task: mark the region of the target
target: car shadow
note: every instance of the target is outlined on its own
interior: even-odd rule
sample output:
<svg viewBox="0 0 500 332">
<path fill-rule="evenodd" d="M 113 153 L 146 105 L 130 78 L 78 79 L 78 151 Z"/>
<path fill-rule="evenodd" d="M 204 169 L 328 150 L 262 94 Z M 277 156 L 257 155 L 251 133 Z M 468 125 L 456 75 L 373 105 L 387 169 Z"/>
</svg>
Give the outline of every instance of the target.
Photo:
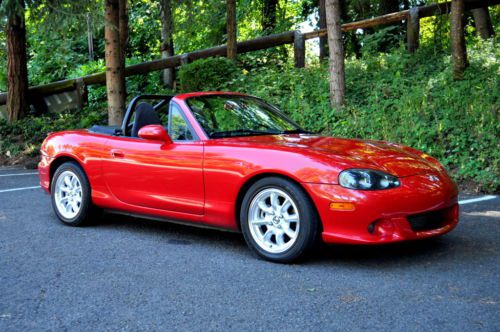
<svg viewBox="0 0 500 332">
<path fill-rule="evenodd" d="M 312 264 L 322 264 L 329 263 L 333 264 L 358 265 L 378 267 L 391 265 L 395 265 L 399 266 L 407 262 L 414 264 L 421 262 L 428 263 L 429 261 L 438 260 L 442 258 L 455 253 L 456 245 L 455 241 L 451 242 L 444 238 L 432 238 L 418 241 L 379 245 L 329 245 L 321 244 L 310 253 L 308 260 Z"/>
<path fill-rule="evenodd" d="M 406 263 L 414 265 L 422 263 L 436 262 L 440 260 L 447 260 L 457 255 L 458 248 L 464 247 L 463 239 L 450 235 L 418 241 L 381 245 L 328 245 L 320 244 L 299 264 L 308 266 L 319 265 L 347 265 L 379 268 L 383 266 L 400 266 Z M 163 236 L 169 244 L 179 245 L 200 244 L 210 245 L 216 242 L 218 247 L 226 248 L 239 252 L 250 259 L 255 259 L 247 247 L 241 234 L 172 223 L 112 214 L 107 214 L 93 227 L 124 229 L 128 232 Z"/>
<path fill-rule="evenodd" d="M 241 247 L 246 250 L 246 245 L 241 234 L 234 232 L 207 228 L 186 224 L 187 225 L 164 221 L 160 221 L 148 219 L 117 214 L 105 213 L 101 218 L 92 225 L 92 227 L 124 229 L 132 233 L 149 234 L 157 236 L 164 236 L 168 243 L 172 244 L 185 245 L 193 243 L 212 243 L 217 240 L 218 245 L 230 247 Z"/>
</svg>

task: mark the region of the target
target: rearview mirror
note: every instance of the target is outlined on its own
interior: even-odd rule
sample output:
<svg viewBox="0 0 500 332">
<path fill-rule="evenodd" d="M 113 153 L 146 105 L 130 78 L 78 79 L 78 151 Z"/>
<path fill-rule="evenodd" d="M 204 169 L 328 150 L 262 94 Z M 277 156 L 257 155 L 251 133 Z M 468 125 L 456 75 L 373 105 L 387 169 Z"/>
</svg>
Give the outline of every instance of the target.
<svg viewBox="0 0 500 332">
<path fill-rule="evenodd" d="M 151 140 L 160 141 L 169 144 L 173 142 L 164 127 L 160 125 L 148 125 L 143 127 L 139 130 L 138 135 L 139 137 L 144 139 Z"/>
</svg>

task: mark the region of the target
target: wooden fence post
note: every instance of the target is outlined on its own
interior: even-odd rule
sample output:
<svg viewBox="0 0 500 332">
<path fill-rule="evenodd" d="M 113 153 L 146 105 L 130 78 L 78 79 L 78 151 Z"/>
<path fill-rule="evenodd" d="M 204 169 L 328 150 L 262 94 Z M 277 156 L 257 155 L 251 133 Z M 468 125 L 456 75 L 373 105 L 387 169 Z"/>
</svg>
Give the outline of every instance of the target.
<svg viewBox="0 0 500 332">
<path fill-rule="evenodd" d="M 295 67 L 297 68 L 301 68 L 305 67 L 305 40 L 304 35 L 298 30 L 294 32 L 294 39 L 293 43 L 294 47 L 294 57 Z"/>
<path fill-rule="evenodd" d="M 407 19 L 407 48 L 410 53 L 414 53 L 417 49 L 419 45 L 419 33 L 420 27 L 419 20 L 420 22 L 419 13 L 419 9 L 416 7 L 414 7 L 409 10 L 409 13 Z"/>
<path fill-rule="evenodd" d="M 82 110 L 85 105 L 88 101 L 87 85 L 85 83 L 82 78 L 77 78 L 75 82 L 76 103 L 79 110 Z"/>
</svg>

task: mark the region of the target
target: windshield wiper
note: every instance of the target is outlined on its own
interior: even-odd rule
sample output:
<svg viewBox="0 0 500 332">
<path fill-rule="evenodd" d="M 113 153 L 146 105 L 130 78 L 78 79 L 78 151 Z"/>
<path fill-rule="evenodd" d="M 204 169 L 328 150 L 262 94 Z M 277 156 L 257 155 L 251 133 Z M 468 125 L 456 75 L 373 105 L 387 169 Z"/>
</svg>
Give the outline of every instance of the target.
<svg viewBox="0 0 500 332">
<path fill-rule="evenodd" d="M 309 131 L 297 128 L 297 129 L 290 130 L 286 130 L 279 132 L 282 134 L 314 134 L 314 132 Z"/>
<path fill-rule="evenodd" d="M 262 135 L 272 135 L 281 134 L 284 132 L 277 130 L 272 130 L 264 131 L 245 129 L 235 129 L 237 130 L 213 132 L 209 136 L 212 138 L 217 138 L 232 137 L 241 136 Z"/>
</svg>

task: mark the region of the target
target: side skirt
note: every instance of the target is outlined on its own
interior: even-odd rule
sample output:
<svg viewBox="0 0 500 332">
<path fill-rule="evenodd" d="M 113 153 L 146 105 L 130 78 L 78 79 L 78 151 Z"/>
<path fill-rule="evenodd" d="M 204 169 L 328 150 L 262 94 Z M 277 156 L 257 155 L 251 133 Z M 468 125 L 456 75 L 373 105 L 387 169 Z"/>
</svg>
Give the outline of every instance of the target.
<svg viewBox="0 0 500 332">
<path fill-rule="evenodd" d="M 177 224 L 185 226 L 191 226 L 199 228 L 215 230 L 227 232 L 232 233 L 241 233 L 239 230 L 233 229 L 214 226 L 196 222 L 185 221 L 181 220 L 170 219 L 156 216 L 141 214 L 133 213 L 124 211 L 109 209 L 104 209 L 104 212 L 112 214 L 124 215 L 125 216 L 162 222 Z"/>
</svg>

